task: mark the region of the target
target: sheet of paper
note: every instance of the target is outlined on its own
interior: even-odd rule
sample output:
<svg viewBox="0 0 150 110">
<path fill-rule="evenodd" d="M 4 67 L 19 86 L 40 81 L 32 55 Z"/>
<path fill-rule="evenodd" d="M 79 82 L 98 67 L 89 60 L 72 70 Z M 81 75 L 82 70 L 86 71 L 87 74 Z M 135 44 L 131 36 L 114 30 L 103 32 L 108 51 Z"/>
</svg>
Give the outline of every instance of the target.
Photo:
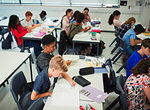
<svg viewBox="0 0 150 110">
<path fill-rule="evenodd" d="M 53 91 L 51 103 L 52 107 L 56 108 L 55 107 L 59 110 L 59 109 L 62 110 L 70 110 L 68 109 L 73 110 L 78 110 L 79 106 L 79 87 L 77 84 L 75 87 L 71 87 L 69 84 L 70 83 L 66 84 L 57 84 L 57 85 L 54 92 Z"/>
</svg>

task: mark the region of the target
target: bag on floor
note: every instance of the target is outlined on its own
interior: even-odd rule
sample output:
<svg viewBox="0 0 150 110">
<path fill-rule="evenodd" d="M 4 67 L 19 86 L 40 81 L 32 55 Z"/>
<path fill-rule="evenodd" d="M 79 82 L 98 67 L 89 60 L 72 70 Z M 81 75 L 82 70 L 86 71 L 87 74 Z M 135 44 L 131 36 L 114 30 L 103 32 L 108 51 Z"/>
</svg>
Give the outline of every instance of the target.
<svg viewBox="0 0 150 110">
<path fill-rule="evenodd" d="M 2 42 L 2 49 L 11 49 L 11 39 L 12 37 L 10 33 L 9 33 L 5 40 L 3 41 Z"/>
<path fill-rule="evenodd" d="M 104 48 L 104 44 L 106 44 L 101 40 L 100 39 L 99 48 L 98 55 L 101 55 Z M 91 50 L 93 54 L 97 54 L 97 44 L 92 44 L 92 49 Z"/>
</svg>

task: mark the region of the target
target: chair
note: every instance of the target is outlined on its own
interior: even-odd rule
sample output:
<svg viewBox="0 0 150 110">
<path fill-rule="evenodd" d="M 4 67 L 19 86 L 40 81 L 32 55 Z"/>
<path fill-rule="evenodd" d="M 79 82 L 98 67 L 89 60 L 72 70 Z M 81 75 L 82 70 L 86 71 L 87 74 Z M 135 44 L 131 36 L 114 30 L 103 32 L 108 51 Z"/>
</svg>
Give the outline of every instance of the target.
<svg viewBox="0 0 150 110">
<path fill-rule="evenodd" d="M 40 98 L 36 100 L 30 105 L 31 106 L 27 109 L 30 110 L 43 110 L 43 108 L 45 104 L 43 102 L 43 98 Z"/>
<path fill-rule="evenodd" d="M 19 110 L 27 110 L 27 108 L 31 105 L 33 101 L 30 99 L 31 93 L 28 88 L 26 79 L 22 71 L 18 73 L 11 79 L 10 86 L 10 90 L 14 99 L 17 104 Z"/>
<path fill-rule="evenodd" d="M 119 42 L 118 35 L 119 37 L 119 32 L 117 31 L 119 31 L 117 27 L 115 26 L 114 25 L 115 31 L 115 35 L 116 37 L 112 43 L 116 41 L 116 42 L 115 46 L 111 52 L 112 55 L 113 53 L 119 46 L 120 40 Z"/>
<path fill-rule="evenodd" d="M 121 75 L 118 77 L 117 76 L 116 84 L 116 88 L 119 92 L 119 102 L 120 106 L 117 108 L 120 110 L 120 109 L 125 110 L 127 110 L 128 107 L 127 102 L 126 95 L 123 88 L 124 88 L 125 80 L 126 78 Z"/>
<path fill-rule="evenodd" d="M 108 66 L 110 71 L 109 77 L 108 78 L 108 74 L 103 74 L 104 90 L 105 92 L 109 93 L 117 90 L 115 89 L 116 83 L 116 79 L 115 70 L 114 72 L 112 65 L 110 57 L 109 59 L 107 59 L 104 65 L 102 65 L 103 68 L 107 68 L 105 67 Z"/>
<path fill-rule="evenodd" d="M 4 35 L 9 32 L 8 29 L 9 28 L 0 27 L 0 35 L 2 36 L 0 40 L 0 41 L 5 40 Z"/>
<path fill-rule="evenodd" d="M 119 37 L 118 36 L 120 43 L 120 49 L 112 59 L 113 61 L 114 59 L 113 64 L 115 64 L 118 59 L 123 55 L 126 56 L 127 59 L 130 57 L 127 53 L 127 50 L 125 41 Z M 126 68 L 127 62 L 127 61 L 117 70 L 118 71 L 115 73 L 119 73 L 125 66 Z"/>
</svg>

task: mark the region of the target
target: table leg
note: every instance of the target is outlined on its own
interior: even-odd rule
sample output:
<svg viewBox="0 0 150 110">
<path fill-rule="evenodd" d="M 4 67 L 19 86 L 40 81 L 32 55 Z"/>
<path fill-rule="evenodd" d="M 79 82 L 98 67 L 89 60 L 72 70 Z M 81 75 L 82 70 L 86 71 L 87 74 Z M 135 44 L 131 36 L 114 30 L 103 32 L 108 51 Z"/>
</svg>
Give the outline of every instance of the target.
<svg viewBox="0 0 150 110">
<path fill-rule="evenodd" d="M 30 66 L 30 70 L 31 78 L 31 82 L 33 82 L 32 69 L 32 60 L 31 62 L 32 58 L 31 53 L 29 59 Z"/>
<path fill-rule="evenodd" d="M 99 49 L 99 43 L 97 43 L 97 55 L 98 57 Z"/>
<path fill-rule="evenodd" d="M 57 36 L 58 38 L 57 33 L 57 29 L 55 27 L 55 31 L 56 39 L 56 49 L 57 47 Z"/>
</svg>

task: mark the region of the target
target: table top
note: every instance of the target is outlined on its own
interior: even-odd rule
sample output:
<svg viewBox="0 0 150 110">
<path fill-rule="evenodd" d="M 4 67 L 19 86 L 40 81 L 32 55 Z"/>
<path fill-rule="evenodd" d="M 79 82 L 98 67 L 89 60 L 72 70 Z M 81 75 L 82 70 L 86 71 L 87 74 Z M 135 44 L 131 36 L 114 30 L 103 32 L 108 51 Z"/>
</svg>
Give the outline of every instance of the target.
<svg viewBox="0 0 150 110">
<path fill-rule="evenodd" d="M 46 32 L 46 34 L 51 34 L 58 25 L 59 27 L 59 25 L 61 21 L 61 19 L 60 19 L 56 22 L 51 23 L 53 22 L 45 22 L 42 24 L 41 25 L 41 26 L 34 29 L 33 29 L 31 33 L 28 33 L 21 38 L 24 39 L 30 39 L 41 40 L 44 35 L 40 37 L 34 35 L 40 32 Z M 51 26 L 55 26 L 51 28 L 48 27 Z"/>
<path fill-rule="evenodd" d="M 150 35 L 145 35 L 142 33 L 136 36 L 140 38 L 143 40 L 147 38 L 150 38 Z"/>
<path fill-rule="evenodd" d="M 72 97 L 79 96 L 73 99 L 74 100 L 75 100 L 73 103 L 77 104 L 75 105 L 70 104 L 68 103 L 72 103 L 71 102 L 67 102 L 68 100 L 65 101 L 65 99 L 61 100 L 63 99 L 59 98 L 60 101 L 65 104 L 66 102 L 68 107 L 64 109 L 66 110 L 70 110 L 69 109 L 73 110 L 77 110 L 77 107 L 79 110 L 79 105 L 81 105 L 85 106 L 87 104 L 91 104 L 95 109 L 96 110 L 103 110 L 103 106 L 102 103 L 99 104 L 86 97 L 81 94 L 79 94 L 79 90 L 80 90 L 83 88 L 77 84 L 76 85 L 75 87 L 71 87 L 68 82 L 65 79 L 61 78 L 57 81 L 52 95 L 53 96 L 48 98 L 47 102 L 44 107 L 44 110 L 48 110 L 54 108 L 56 109 L 54 110 L 62 110 L 63 108 L 60 109 L 59 105 L 54 106 L 53 101 L 57 96 L 55 95 L 64 93 L 64 95 L 66 94 L 68 94 L 68 96 L 66 95 L 66 100 L 67 98 L 68 99 L 72 92 L 71 93 L 67 91 L 71 91 L 74 90 L 75 92 L 73 96 L 72 94 Z M 79 75 L 79 69 L 82 68 L 89 66 L 86 63 L 86 58 L 91 59 L 98 59 L 94 57 L 87 57 L 84 59 L 79 59 L 79 56 L 77 55 L 65 55 L 63 56 L 65 60 L 71 60 L 72 62 L 68 69 L 68 72 L 67 72 L 69 75 L 71 77 Z M 88 75 L 82 76 L 91 82 L 91 86 L 92 86 L 98 89 L 103 91 L 103 79 L 102 74 L 90 74 L 92 75 Z M 67 89 L 65 89 L 61 88 L 63 87 Z M 75 103 L 75 102 L 76 101 L 78 102 Z M 70 86 L 70 89 L 67 88 L 69 88 Z M 61 104 L 60 105 L 61 107 Z"/>
<path fill-rule="evenodd" d="M 32 54 L 28 53 L 13 52 L 5 51 L 0 51 L 0 69 L 1 67 L 0 72 L 0 84 L 3 83 L 4 80 L 10 76 L 8 75 L 11 75 L 24 61 Z"/>
</svg>

